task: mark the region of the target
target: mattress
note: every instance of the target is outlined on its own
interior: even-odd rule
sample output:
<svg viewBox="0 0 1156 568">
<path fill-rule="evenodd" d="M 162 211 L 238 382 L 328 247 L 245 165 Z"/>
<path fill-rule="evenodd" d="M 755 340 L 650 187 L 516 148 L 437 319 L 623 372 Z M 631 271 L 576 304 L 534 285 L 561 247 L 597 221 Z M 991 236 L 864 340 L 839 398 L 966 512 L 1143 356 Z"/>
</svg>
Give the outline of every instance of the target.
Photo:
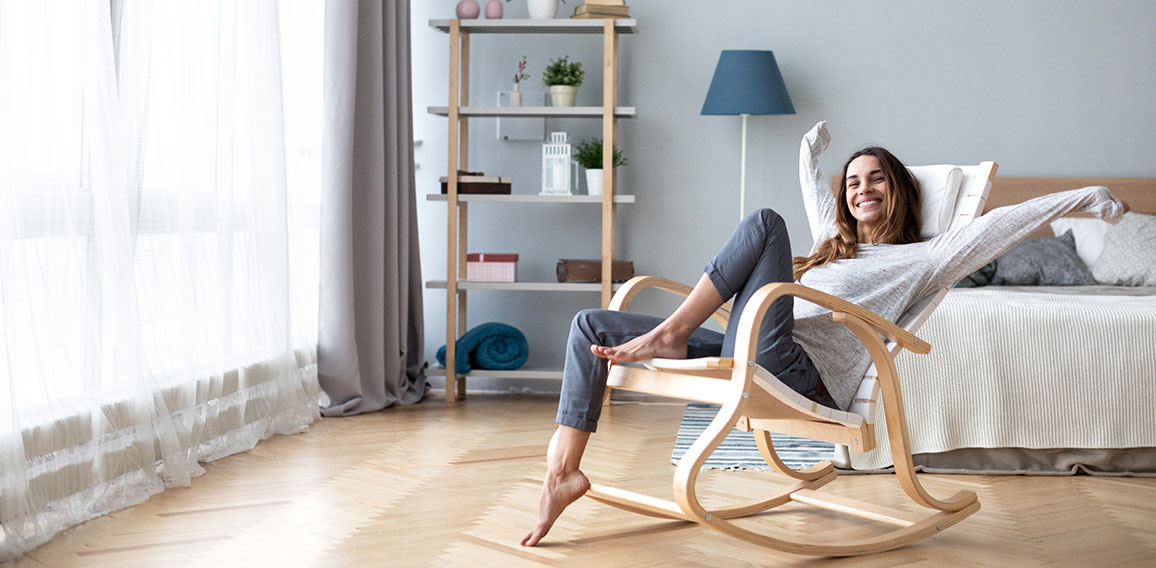
<svg viewBox="0 0 1156 568">
<path fill-rule="evenodd" d="M 905 352 L 896 357 L 913 454 L 944 454 L 936 458 L 916 457 L 926 470 L 970 470 L 980 473 L 1042 472 L 1047 468 L 1038 461 L 1056 455 L 1056 471 L 1072 471 L 1071 456 L 1109 455 L 1119 463 L 1121 452 L 1073 452 L 1077 450 L 1120 450 L 1156 448 L 1156 304 L 1156 287 L 990 287 L 952 290 L 917 334 L 933 346 L 928 356 Z M 860 471 L 891 466 L 885 421 L 881 404 L 876 415 L 877 449 L 861 454 L 850 454 L 850 465 Z M 964 449 L 1001 449 L 984 460 Z M 1094 470 L 1111 474 L 1112 464 L 1092 464 Z M 1020 464 L 1003 470 L 990 464 Z M 1022 457 L 1017 463 L 1005 459 L 1009 454 Z M 1149 466 L 1129 465 L 1130 470 Z"/>
</svg>

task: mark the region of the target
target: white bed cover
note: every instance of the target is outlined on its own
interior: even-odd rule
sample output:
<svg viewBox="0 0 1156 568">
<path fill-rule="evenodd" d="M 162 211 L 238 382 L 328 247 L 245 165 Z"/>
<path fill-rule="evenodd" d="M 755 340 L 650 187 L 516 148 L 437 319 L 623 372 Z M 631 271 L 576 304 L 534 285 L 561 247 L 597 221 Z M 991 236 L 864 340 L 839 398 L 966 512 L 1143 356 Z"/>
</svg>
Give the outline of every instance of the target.
<svg viewBox="0 0 1156 568">
<path fill-rule="evenodd" d="M 1117 448 L 1156 447 L 1156 287 L 990 287 L 953 289 L 917 334 L 933 346 L 929 356 L 904 352 L 896 358 L 913 453 L 932 453 L 964 448 Z M 875 469 L 891 466 L 885 419 L 881 404 L 876 409 L 876 450 L 849 456 L 853 469 Z"/>
</svg>

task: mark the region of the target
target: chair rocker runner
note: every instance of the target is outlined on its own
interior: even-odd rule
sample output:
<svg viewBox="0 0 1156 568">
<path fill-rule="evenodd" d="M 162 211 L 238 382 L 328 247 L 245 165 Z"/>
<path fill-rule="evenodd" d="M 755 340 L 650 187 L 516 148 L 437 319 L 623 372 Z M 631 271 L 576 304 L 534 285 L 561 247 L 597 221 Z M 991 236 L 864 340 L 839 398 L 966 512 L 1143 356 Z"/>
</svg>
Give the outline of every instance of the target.
<svg viewBox="0 0 1156 568">
<path fill-rule="evenodd" d="M 772 283 L 761 288 L 748 302 L 739 319 L 734 358 L 713 357 L 689 360 L 651 359 L 639 367 L 611 364 L 607 388 L 720 404 L 719 413 L 686 452 L 675 471 L 673 483 L 674 502 L 596 484 L 585 494 L 595 500 L 643 515 L 696 522 L 748 542 L 791 553 L 830 556 L 850 556 L 885 551 L 922 539 L 963 520 L 981 508 L 974 491 L 960 491 L 944 500 L 930 495 L 915 475 L 898 377 L 893 358 L 902 348 L 925 355 L 932 347 L 914 335 L 947 292 L 946 287 L 915 303 L 896 324 L 850 302 L 795 283 Z M 821 406 L 796 393 L 756 363 L 758 331 L 764 315 L 775 300 L 787 294 L 831 310 L 831 318 L 847 327 L 864 344 L 874 364 L 862 381 L 851 413 Z M 882 402 L 888 439 L 899 484 L 910 500 L 931 511 L 921 513 L 885 507 L 815 491 L 838 477 L 830 460 L 799 471 L 786 466 L 775 452 L 769 431 L 829 441 L 861 453 L 875 448 L 875 403 Z M 760 453 L 772 470 L 792 480 L 789 485 L 752 501 L 709 510 L 701 504 L 695 485 L 703 464 L 734 427 L 754 434 Z M 731 520 L 750 516 L 790 502 L 800 503 L 895 526 L 882 535 L 855 541 L 803 541 L 774 537 L 738 526 Z M 967 222 L 982 212 L 997 166 L 993 161 L 974 166 L 912 168 L 928 201 L 949 208 L 951 228 Z M 686 296 L 692 288 L 671 280 L 643 276 L 628 281 L 611 300 L 610 310 L 625 310 L 640 290 L 655 288 Z M 957 169 L 955 192 L 928 199 L 927 192 L 937 184 L 923 177 L 942 177 L 942 168 Z M 728 302 L 712 316 L 725 324 L 731 316 Z"/>
</svg>

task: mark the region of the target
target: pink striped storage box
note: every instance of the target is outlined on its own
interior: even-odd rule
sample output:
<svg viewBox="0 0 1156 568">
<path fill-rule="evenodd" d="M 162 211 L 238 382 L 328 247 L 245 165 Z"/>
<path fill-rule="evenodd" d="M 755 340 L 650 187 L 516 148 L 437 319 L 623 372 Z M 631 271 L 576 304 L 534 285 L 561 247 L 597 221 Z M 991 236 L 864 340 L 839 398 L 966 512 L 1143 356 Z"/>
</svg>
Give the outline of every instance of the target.
<svg viewBox="0 0 1156 568">
<path fill-rule="evenodd" d="M 516 266 L 518 258 L 518 254 L 469 253 L 467 257 L 466 272 L 466 280 L 478 282 L 516 282 Z"/>
</svg>

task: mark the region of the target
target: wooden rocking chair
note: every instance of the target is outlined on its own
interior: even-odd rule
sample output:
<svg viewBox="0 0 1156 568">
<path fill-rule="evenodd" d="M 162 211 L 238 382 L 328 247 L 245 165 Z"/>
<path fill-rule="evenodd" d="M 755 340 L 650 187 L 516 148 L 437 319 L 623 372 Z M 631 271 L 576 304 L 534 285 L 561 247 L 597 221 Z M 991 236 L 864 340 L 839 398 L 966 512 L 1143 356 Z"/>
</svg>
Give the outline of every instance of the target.
<svg viewBox="0 0 1156 568">
<path fill-rule="evenodd" d="M 932 497 L 922 486 L 913 468 L 901 392 L 893 358 L 902 348 L 926 355 L 932 346 L 913 335 L 948 292 L 941 289 L 918 302 L 895 324 L 855 304 L 793 282 L 764 285 L 750 300 L 740 316 L 734 358 L 654 359 L 644 362 L 645 368 L 612 364 L 607 384 L 611 388 L 721 405 L 719 413 L 686 452 L 675 471 L 673 483 L 674 502 L 595 484 L 585 495 L 601 502 L 644 515 L 696 522 L 749 542 L 790 553 L 830 556 L 850 556 L 885 551 L 922 539 L 963 520 L 981 508 L 974 491 L 960 491 L 945 500 Z M 823 407 L 796 393 L 754 362 L 760 323 L 771 303 L 787 294 L 831 309 L 833 319 L 850 329 L 867 348 L 874 364 L 863 379 L 850 413 Z M 776 455 L 769 431 L 829 441 L 861 453 L 875 447 L 874 423 L 875 403 L 882 401 L 898 484 L 912 501 L 931 510 L 920 514 L 815 491 L 838 477 L 829 460 L 801 471 L 790 468 Z M 711 509 L 703 507 L 696 492 L 696 481 L 703 464 L 733 428 L 753 432 L 762 457 L 772 469 L 794 481 L 781 490 L 749 502 Z M 896 526 L 885 534 L 857 541 L 799 541 L 773 537 L 738 526 L 731 520 L 750 516 L 793 501 Z M 982 211 L 997 167 L 993 161 L 973 166 L 929 166 L 911 169 L 919 181 L 924 203 L 924 217 L 941 214 L 943 229 L 968 222 Z M 609 309 L 624 310 L 641 290 L 651 287 L 687 296 L 692 287 L 657 277 L 636 277 L 625 284 L 612 299 Z M 725 325 L 731 315 L 729 302 L 713 315 Z"/>
</svg>

